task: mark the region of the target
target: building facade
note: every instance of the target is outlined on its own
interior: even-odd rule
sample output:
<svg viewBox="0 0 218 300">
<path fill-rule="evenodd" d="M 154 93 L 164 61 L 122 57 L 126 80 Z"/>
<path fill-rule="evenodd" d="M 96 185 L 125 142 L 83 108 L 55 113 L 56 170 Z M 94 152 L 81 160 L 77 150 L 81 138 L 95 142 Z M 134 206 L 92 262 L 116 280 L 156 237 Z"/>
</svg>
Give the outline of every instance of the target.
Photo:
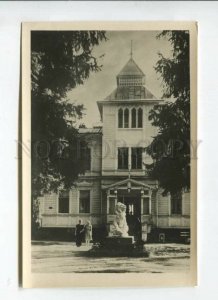
<svg viewBox="0 0 218 300">
<path fill-rule="evenodd" d="M 135 236 L 139 234 L 143 241 L 156 240 L 176 240 L 188 232 L 190 227 L 190 195 L 187 191 L 179 194 L 172 199 L 170 195 L 163 197 L 157 181 L 151 179 L 146 170 L 145 164 L 152 161 L 145 152 L 145 148 L 157 133 L 157 128 L 152 126 L 148 118 L 149 112 L 155 104 L 160 104 L 164 100 L 157 99 L 147 88 L 145 84 L 145 76 L 132 57 L 116 77 L 118 87 L 105 99 L 97 102 L 103 125 L 89 129 L 80 127 L 79 133 L 86 141 L 88 145 L 85 157 L 87 161 L 85 174 L 80 176 L 74 188 L 69 191 L 46 195 L 40 199 L 40 223 L 42 228 L 60 228 L 65 229 L 74 228 L 80 218 L 83 222 L 90 220 L 96 233 L 94 237 L 107 234 L 107 230 L 113 221 L 115 204 L 119 201 L 125 204 L 127 208 L 127 219 L 130 229 L 130 234 Z"/>
</svg>

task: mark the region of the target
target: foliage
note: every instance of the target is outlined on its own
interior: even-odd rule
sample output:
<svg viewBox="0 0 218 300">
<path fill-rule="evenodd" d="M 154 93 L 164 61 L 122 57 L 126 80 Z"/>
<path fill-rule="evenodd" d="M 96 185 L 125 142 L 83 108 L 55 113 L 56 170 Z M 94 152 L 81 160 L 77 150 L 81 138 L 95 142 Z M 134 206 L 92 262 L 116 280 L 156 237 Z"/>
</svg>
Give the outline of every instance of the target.
<svg viewBox="0 0 218 300">
<path fill-rule="evenodd" d="M 76 119 L 81 118 L 83 113 L 83 105 L 75 105 L 67 100 L 67 92 L 84 82 L 89 76 L 91 72 L 95 72 L 101 69 L 96 58 L 92 54 L 93 48 L 98 45 L 101 41 L 106 40 L 105 32 L 101 31 L 32 31 L 31 36 L 31 112 L 32 116 L 31 120 L 32 148 L 32 193 L 35 198 L 43 193 L 51 191 L 55 191 L 59 188 L 69 188 L 80 173 L 84 171 L 83 166 L 77 156 L 79 149 L 80 142 L 78 136 L 78 130 L 75 125 Z"/>
<path fill-rule="evenodd" d="M 80 173 L 84 171 L 81 162 L 78 158 L 80 144 L 75 124 L 75 120 L 82 117 L 83 109 L 83 105 L 75 105 L 66 100 L 67 92 L 78 85 L 83 83 L 89 76 L 91 72 L 100 70 L 97 60 L 92 54 L 93 47 L 99 44 L 101 41 L 106 39 L 105 32 L 97 31 L 33 31 L 31 37 L 31 62 L 32 100 L 31 110 L 32 116 L 32 188 L 33 195 L 37 197 L 39 195 L 49 191 L 56 190 L 60 187 L 69 188 Z"/>
<path fill-rule="evenodd" d="M 157 38 L 167 38 L 172 47 L 172 57 L 168 58 L 159 53 L 159 59 L 155 68 L 156 72 L 160 74 L 162 78 L 163 88 L 163 98 L 174 99 L 170 103 L 169 101 L 162 105 L 157 105 L 149 112 L 149 119 L 154 126 L 158 127 L 158 134 L 154 137 L 152 142 L 146 149 L 147 153 L 153 158 L 154 163 L 147 166 L 151 176 L 159 181 L 160 186 L 164 189 L 164 194 L 171 193 L 175 193 L 184 189 L 190 189 L 190 93 L 189 50 L 189 32 L 185 31 L 163 31 Z"/>
</svg>

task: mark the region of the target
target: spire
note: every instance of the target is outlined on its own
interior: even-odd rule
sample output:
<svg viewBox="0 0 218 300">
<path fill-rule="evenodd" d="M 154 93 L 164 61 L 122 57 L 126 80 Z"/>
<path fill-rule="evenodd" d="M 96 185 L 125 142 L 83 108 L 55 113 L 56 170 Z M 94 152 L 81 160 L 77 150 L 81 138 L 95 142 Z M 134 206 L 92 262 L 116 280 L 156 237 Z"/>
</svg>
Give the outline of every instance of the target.
<svg viewBox="0 0 218 300">
<path fill-rule="evenodd" d="M 133 53 L 132 40 L 131 41 L 131 48 L 130 57 L 132 60 Z"/>
<path fill-rule="evenodd" d="M 132 57 L 129 60 L 119 73 L 118 76 L 140 76 L 144 77 L 144 73 L 143 72 L 138 66 L 135 62 Z M 131 54 L 132 56 L 132 51 Z"/>
</svg>

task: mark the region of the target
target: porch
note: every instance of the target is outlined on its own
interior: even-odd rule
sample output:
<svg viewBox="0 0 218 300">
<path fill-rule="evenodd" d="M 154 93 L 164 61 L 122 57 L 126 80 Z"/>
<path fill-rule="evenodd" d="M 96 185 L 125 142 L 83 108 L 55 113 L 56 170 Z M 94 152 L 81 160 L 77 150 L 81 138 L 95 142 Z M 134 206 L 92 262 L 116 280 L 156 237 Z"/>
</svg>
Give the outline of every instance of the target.
<svg viewBox="0 0 218 300">
<path fill-rule="evenodd" d="M 129 235 L 135 236 L 138 240 L 141 238 L 146 241 L 147 239 L 147 234 L 149 233 L 151 226 L 152 216 L 151 210 L 152 204 L 152 192 L 155 188 L 152 186 L 129 178 L 124 180 L 123 180 L 107 186 L 103 186 L 103 188 L 106 192 L 106 222 L 109 226 L 113 223 L 115 216 L 115 207 L 118 201 L 126 205 L 126 217 L 127 223 L 129 227 Z"/>
</svg>

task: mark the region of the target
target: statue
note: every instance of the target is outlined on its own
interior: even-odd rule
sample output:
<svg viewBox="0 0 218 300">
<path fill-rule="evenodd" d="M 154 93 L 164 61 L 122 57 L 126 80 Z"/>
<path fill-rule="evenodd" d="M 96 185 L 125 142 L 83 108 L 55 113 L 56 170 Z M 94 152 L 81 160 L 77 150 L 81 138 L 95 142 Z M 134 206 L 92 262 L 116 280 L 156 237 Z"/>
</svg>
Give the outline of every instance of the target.
<svg viewBox="0 0 218 300">
<path fill-rule="evenodd" d="M 115 213 L 116 215 L 113 224 L 113 228 L 112 232 L 113 236 L 128 237 L 128 228 L 129 230 L 126 220 L 126 205 L 120 202 L 118 202 L 115 207 Z"/>
</svg>

